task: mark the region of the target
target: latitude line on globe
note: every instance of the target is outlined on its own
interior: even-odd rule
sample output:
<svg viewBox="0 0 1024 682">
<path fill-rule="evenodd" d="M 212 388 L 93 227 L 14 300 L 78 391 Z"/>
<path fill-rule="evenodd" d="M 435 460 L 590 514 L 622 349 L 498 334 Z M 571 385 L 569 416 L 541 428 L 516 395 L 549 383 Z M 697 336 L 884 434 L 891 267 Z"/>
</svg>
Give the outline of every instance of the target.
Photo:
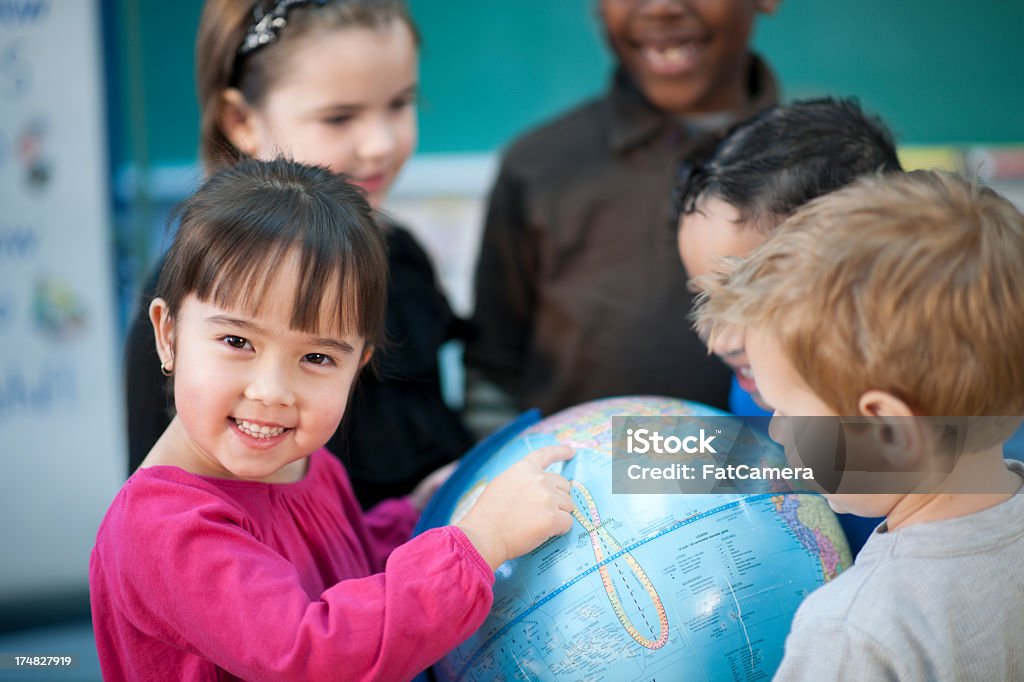
<svg viewBox="0 0 1024 682">
<path fill-rule="evenodd" d="M 499 639 L 526 617 L 587 576 L 616 560 L 624 554 L 690 524 L 713 515 L 738 507 L 741 503 L 751 503 L 774 497 L 778 493 L 764 493 L 739 499 L 688 517 L 666 527 L 654 534 L 633 543 L 595 564 L 569 580 L 517 615 L 507 623 L 477 648 L 462 667 L 456 677 L 457 682 L 463 680 L 470 667 Z"/>
</svg>

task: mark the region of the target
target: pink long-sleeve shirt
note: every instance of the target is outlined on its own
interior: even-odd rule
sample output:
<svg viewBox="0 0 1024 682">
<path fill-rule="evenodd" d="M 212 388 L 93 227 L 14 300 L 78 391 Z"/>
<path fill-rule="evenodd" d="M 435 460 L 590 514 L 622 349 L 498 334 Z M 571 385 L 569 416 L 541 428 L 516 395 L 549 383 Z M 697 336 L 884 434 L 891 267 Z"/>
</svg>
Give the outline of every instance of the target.
<svg viewBox="0 0 1024 682">
<path fill-rule="evenodd" d="M 431 530 L 405 543 L 416 520 L 416 512 L 405 500 L 388 500 L 363 516 L 342 466 L 325 449 L 312 454 L 306 478 L 292 484 L 270 484 L 202 477 L 168 466 L 142 469 L 129 479 L 113 502 L 100 527 L 90 563 L 91 612 L 105 681 L 249 679 L 302 680 L 407 680 L 433 663 L 479 628 L 492 603 L 493 572 L 461 531 L 452 527 Z"/>
</svg>

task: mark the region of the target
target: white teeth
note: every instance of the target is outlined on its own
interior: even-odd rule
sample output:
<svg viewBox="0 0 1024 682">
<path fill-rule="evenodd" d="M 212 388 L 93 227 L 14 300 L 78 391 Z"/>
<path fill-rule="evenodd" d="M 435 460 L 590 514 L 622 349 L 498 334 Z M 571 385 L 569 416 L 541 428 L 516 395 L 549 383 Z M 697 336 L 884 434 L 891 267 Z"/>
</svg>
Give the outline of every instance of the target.
<svg viewBox="0 0 1024 682">
<path fill-rule="evenodd" d="M 642 51 L 645 59 L 658 69 L 670 69 L 683 67 L 698 54 L 699 46 L 694 40 L 681 45 L 675 45 L 663 48 L 651 47 L 645 47 Z"/>
<path fill-rule="evenodd" d="M 752 378 L 753 374 L 751 368 L 747 366 L 737 368 L 737 373 L 744 378 Z"/>
<path fill-rule="evenodd" d="M 662 51 L 662 57 L 668 61 L 679 61 L 685 56 L 684 53 L 683 48 L 679 47 L 670 47 Z"/>
<path fill-rule="evenodd" d="M 260 425 L 243 420 L 235 419 L 236 425 L 246 434 L 256 438 L 268 438 L 280 435 L 287 430 L 283 427 L 272 427 L 264 425 Z"/>
</svg>

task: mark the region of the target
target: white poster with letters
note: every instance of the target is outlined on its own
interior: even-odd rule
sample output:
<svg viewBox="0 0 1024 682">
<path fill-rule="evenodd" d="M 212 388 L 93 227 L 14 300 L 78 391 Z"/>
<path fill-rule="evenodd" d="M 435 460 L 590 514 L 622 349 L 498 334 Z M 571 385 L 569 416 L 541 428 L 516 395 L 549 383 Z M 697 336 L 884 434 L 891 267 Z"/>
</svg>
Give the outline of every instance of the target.
<svg viewBox="0 0 1024 682">
<path fill-rule="evenodd" d="M 88 558 L 98 525 L 121 480 L 126 461 L 113 277 L 99 3 L 91 0 L 0 0 L 0 549 L 0 601 L 82 589 L 86 586 Z"/>
</svg>

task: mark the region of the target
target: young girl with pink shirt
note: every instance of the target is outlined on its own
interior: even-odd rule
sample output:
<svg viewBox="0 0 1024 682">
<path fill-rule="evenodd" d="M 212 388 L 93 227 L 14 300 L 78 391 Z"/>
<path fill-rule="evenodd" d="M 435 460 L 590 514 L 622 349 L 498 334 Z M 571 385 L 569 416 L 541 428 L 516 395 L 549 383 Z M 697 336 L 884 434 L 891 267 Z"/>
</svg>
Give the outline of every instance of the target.
<svg viewBox="0 0 1024 682">
<path fill-rule="evenodd" d="M 89 567 L 93 619 L 104 680 L 232 679 L 313 680 L 406 680 L 421 672 L 478 628 L 491 606 L 493 571 L 506 561 L 571 528 L 569 482 L 545 468 L 573 454 L 560 446 L 536 451 L 492 481 L 458 525 L 434 529 L 406 542 L 419 512 L 444 475 L 429 477 L 406 498 L 386 502 L 363 515 L 341 463 L 323 448 L 343 416 L 357 378 L 383 337 L 387 274 L 384 239 L 361 192 L 330 171 L 283 160 L 245 160 L 211 177 L 180 208 L 180 227 L 166 258 L 149 312 L 161 371 L 172 381 L 176 416 L 113 502 L 100 527 Z"/>
</svg>

